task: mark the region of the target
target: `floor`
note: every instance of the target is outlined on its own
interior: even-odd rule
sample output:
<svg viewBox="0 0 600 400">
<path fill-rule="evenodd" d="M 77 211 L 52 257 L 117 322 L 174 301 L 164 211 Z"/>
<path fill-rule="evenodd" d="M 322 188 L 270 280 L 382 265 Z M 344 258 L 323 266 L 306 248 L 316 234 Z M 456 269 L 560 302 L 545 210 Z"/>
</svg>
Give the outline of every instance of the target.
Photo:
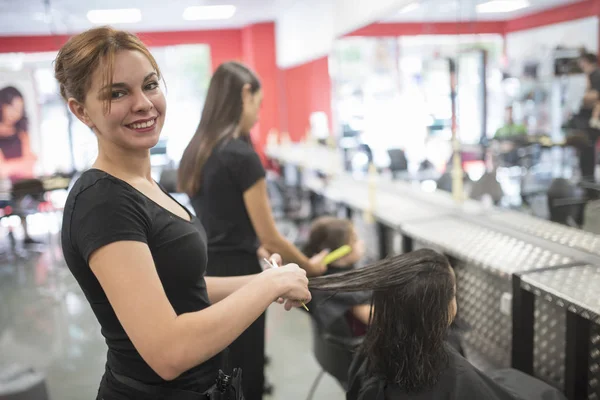
<svg viewBox="0 0 600 400">
<path fill-rule="evenodd" d="M 58 221 L 56 216 L 35 216 L 30 224 L 33 228 L 40 227 L 49 228 L 49 233 L 39 229 L 32 229 L 37 238 L 44 240 L 45 244 L 24 249 L 19 246 L 19 227 L 15 228 L 18 255 L 8 257 L 10 244 L 7 238 L 7 223 L 0 225 L 0 396 L 9 390 L 9 376 L 14 383 L 14 375 L 31 368 L 44 376 L 50 400 L 78 400 L 95 398 L 106 356 L 106 346 L 100 333 L 99 326 L 81 291 L 66 267 L 60 249 L 57 232 Z M 267 330 L 267 352 L 271 359 L 267 372 L 268 380 L 276 386 L 273 394 L 267 400 L 286 400 L 305 399 L 319 370 L 311 351 L 311 333 L 309 316 L 297 310 L 286 312 L 280 305 L 273 305 L 268 313 Z M 331 377 L 325 376 L 318 386 L 314 399 L 340 400 L 345 398 L 343 391 Z"/>
</svg>

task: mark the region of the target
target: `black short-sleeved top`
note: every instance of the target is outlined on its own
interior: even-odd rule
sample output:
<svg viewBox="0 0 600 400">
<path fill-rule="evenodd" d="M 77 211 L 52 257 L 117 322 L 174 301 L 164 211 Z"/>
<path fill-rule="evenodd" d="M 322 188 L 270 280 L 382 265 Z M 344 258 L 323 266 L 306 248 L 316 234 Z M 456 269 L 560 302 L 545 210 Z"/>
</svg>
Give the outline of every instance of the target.
<svg viewBox="0 0 600 400">
<path fill-rule="evenodd" d="M 447 352 L 449 356 L 449 362 L 447 366 L 442 372 L 437 383 L 433 387 L 417 393 L 408 393 L 396 384 L 386 384 L 384 380 L 369 375 L 366 358 L 359 352 L 355 357 L 349 371 L 349 388 L 345 399 L 350 400 L 472 400 L 566 400 L 559 391 L 543 382 L 524 374 L 520 374 L 513 370 L 503 370 L 495 372 L 493 376 L 489 376 L 479 370 L 452 348 L 447 346 Z"/>
<path fill-rule="evenodd" d="M 236 138 L 221 143 L 217 145 L 203 167 L 201 178 L 201 185 L 198 194 L 191 198 L 191 203 L 196 213 L 199 217 L 207 233 L 208 251 L 213 252 L 239 251 L 255 254 L 259 244 L 257 236 L 248 214 L 244 201 L 243 194 L 258 181 L 265 177 L 265 171 L 258 155 L 255 151 L 250 142 L 240 138 Z"/>
<path fill-rule="evenodd" d="M 590 85 L 590 89 L 593 90 L 600 92 L 600 68 L 596 68 L 593 72 L 590 73 L 588 77 Z"/>
<path fill-rule="evenodd" d="M 22 142 L 20 137 L 17 131 L 15 130 L 14 134 L 6 137 L 0 136 L 0 149 L 4 158 L 8 160 L 22 157 Z"/>
<path fill-rule="evenodd" d="M 96 250 L 115 241 L 136 241 L 146 243 L 150 250 L 159 276 L 167 296 L 177 315 L 204 309 L 210 305 L 204 275 L 207 262 L 207 254 L 205 234 L 201 224 L 196 218 L 187 221 L 165 209 L 122 180 L 96 169 L 92 169 L 83 173 L 70 191 L 64 210 L 62 230 L 62 247 L 67 265 L 80 285 L 99 322 L 108 347 L 107 367 L 119 373 L 146 383 L 171 387 L 185 387 L 191 382 L 211 374 L 216 376 L 220 363 L 216 357 L 188 371 L 173 381 L 165 382 L 144 361 L 125 332 L 107 298 L 105 293 L 88 264 L 89 257 Z"/>
<path fill-rule="evenodd" d="M 368 291 L 348 292 L 336 292 L 317 290 L 312 289 L 311 292 L 312 297 L 310 311 L 311 315 L 315 320 L 320 329 L 324 331 L 338 334 L 342 334 L 340 325 L 345 324 L 349 334 L 357 336 L 357 332 L 361 331 L 364 333 L 365 326 L 352 315 L 352 308 L 359 305 L 371 304 L 372 292 Z M 340 273 L 353 269 L 354 266 L 346 267 L 329 267 L 325 273 L 324 276 Z"/>
</svg>

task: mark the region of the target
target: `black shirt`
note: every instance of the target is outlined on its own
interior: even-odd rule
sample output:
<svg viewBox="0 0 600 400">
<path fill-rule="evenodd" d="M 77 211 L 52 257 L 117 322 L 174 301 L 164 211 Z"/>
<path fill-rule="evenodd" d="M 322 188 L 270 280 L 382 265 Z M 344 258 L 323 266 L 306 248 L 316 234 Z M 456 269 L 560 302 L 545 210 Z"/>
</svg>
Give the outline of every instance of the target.
<svg viewBox="0 0 600 400">
<path fill-rule="evenodd" d="M 138 241 L 148 244 L 159 276 L 167 296 L 177 315 L 204 309 L 210 305 L 204 275 L 207 262 L 207 255 L 205 234 L 199 221 L 194 218 L 189 222 L 160 206 L 127 183 L 100 170 L 92 169 L 83 173 L 70 191 L 64 210 L 62 233 L 62 246 L 67 265 L 80 285 L 100 324 L 108 346 L 107 367 L 119 373 L 145 383 L 168 387 L 185 388 L 193 381 L 211 374 L 216 375 L 219 366 L 216 357 L 188 371 L 173 381 L 166 382 L 155 373 L 142 358 L 125 332 L 107 298 L 105 293 L 88 264 L 90 255 L 97 249 L 116 241 Z"/>
<path fill-rule="evenodd" d="M 594 90 L 600 93 L 600 68 L 596 68 L 593 72 L 590 73 L 588 77 L 590 85 L 590 87 L 589 85 L 590 90 Z"/>
<path fill-rule="evenodd" d="M 498 371 L 493 378 L 487 375 L 475 367 L 453 349 L 447 346 L 449 362 L 434 387 L 418 393 L 406 393 L 396 384 L 388 385 L 382 380 L 369 376 L 367 370 L 365 357 L 358 353 L 349 369 L 349 387 L 346 398 L 348 400 L 510 400 L 561 400 L 565 398 L 559 391 L 532 377 L 513 370 L 506 370 Z"/>
<path fill-rule="evenodd" d="M 208 239 L 209 252 L 240 251 L 255 254 L 259 244 L 257 236 L 246 209 L 243 196 L 244 192 L 265 176 L 265 171 L 260 159 L 250 143 L 239 137 L 217 145 L 203 167 L 201 178 L 201 185 L 198 194 L 191 198 L 191 203 L 206 230 Z"/>
<path fill-rule="evenodd" d="M 0 149 L 4 158 L 8 160 L 22 157 L 22 142 L 20 137 L 16 130 L 14 134 L 6 137 L 0 136 Z"/>
<path fill-rule="evenodd" d="M 588 90 L 592 90 L 596 91 L 600 94 L 600 68 L 596 68 L 594 71 L 588 74 L 589 86 Z M 585 119 L 586 127 L 589 123 L 587 120 L 591 119 L 593 109 L 593 105 L 589 105 L 583 104 L 580 110 L 581 117 Z"/>
</svg>

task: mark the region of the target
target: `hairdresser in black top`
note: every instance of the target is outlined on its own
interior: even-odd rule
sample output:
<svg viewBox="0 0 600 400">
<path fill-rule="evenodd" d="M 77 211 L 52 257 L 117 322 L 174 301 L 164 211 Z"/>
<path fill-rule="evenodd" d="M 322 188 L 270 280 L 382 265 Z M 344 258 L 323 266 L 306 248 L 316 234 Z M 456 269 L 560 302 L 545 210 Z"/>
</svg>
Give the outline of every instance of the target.
<svg viewBox="0 0 600 400">
<path fill-rule="evenodd" d="M 583 50 L 578 62 L 580 68 L 587 75 L 587 86 L 581 104 L 580 110 L 571 120 L 567 122 L 566 127 L 574 129 L 573 133 L 566 137 L 566 143 L 573 146 L 578 150 L 579 160 L 579 166 L 582 180 L 594 181 L 596 161 L 595 148 L 596 142 L 600 134 L 600 70 L 598 66 L 598 59 L 596 55 Z M 596 193 L 590 193 L 594 198 Z"/>
<path fill-rule="evenodd" d="M 309 284 L 309 288 L 345 292 L 373 290 L 373 317 L 370 327 L 349 371 L 349 387 L 346 399 L 351 400 L 560 400 L 565 398 L 557 390 L 536 379 L 513 370 L 499 371 L 489 376 L 478 370 L 446 343 L 449 327 L 457 312 L 455 275 L 447 259 L 433 250 L 423 249 L 383 260 L 373 265 L 343 273 L 314 279 Z"/>
<path fill-rule="evenodd" d="M 101 27 L 74 36 L 61 48 L 55 61 L 55 75 L 60 85 L 61 94 L 76 117 L 93 131 L 98 140 L 98 155 L 91 169 L 84 172 L 71 189 L 65 206 L 62 230 L 62 249 L 68 266 L 81 287 L 99 322 L 108 347 L 106 370 L 97 396 L 98 400 L 138 400 L 206 398 L 203 394 L 215 383 L 221 363 L 219 354 L 259 317 L 275 299 L 310 299 L 305 271 L 293 265 L 267 270 L 256 275 L 233 278 L 204 278 L 207 261 L 206 237 L 200 222 L 158 186 L 151 176 L 150 150 L 158 142 L 166 112 L 166 101 L 160 84 L 161 76 L 156 61 L 141 41 L 132 33 Z M 288 300 L 286 308 L 300 304 Z"/>
<path fill-rule="evenodd" d="M 269 202 L 264 168 L 252 145 L 249 133 L 257 121 L 263 95 L 259 81 L 255 74 L 245 66 L 236 62 L 228 62 L 219 66 L 211 79 L 199 125 L 184 153 L 179 168 L 179 188 L 189 195 L 193 207 L 206 229 L 209 257 L 207 276 L 234 276 L 258 273 L 262 270 L 257 255 L 260 245 L 269 253 L 279 253 L 286 262 L 295 262 L 311 276 L 321 275 L 326 269 L 322 262 L 325 252 L 309 259 L 282 235 L 277 230 Z M 264 379 L 264 314 L 230 346 L 231 362 L 243 368 L 245 393 L 248 400 L 258 400 L 262 398 Z"/>
</svg>

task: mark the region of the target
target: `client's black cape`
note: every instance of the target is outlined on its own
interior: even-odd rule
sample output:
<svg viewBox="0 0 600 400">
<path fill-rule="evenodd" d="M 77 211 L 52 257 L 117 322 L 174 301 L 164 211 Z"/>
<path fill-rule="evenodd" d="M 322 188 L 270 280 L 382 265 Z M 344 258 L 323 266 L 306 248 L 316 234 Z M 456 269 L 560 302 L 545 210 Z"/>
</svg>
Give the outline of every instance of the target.
<svg viewBox="0 0 600 400">
<path fill-rule="evenodd" d="M 515 370 L 500 370 L 488 375 L 480 371 L 461 356 L 453 349 L 448 346 L 449 363 L 435 386 L 419 393 L 406 393 L 398 385 L 386 385 L 384 380 L 368 376 L 366 369 L 366 359 L 358 354 L 351 365 L 349 373 L 349 386 L 346 398 L 352 400 L 481 400 L 566 400 L 565 396 L 556 389 L 539 380 Z"/>
</svg>

